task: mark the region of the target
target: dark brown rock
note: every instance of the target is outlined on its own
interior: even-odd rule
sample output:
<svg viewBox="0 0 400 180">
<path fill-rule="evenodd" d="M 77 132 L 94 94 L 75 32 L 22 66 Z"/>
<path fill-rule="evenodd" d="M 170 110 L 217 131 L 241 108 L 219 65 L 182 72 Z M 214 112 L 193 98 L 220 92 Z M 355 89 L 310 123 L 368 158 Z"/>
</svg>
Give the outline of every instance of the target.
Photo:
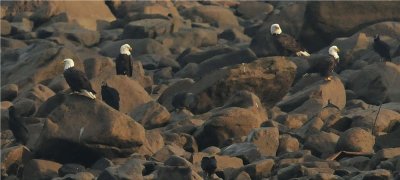
<svg viewBox="0 0 400 180">
<path fill-rule="evenodd" d="M 138 159 L 132 158 L 123 164 L 118 166 L 110 167 L 106 168 L 99 176 L 97 179 L 100 180 L 108 180 L 127 179 L 136 179 L 140 180 L 143 179 L 142 172 L 144 168 L 141 161 Z"/>
<path fill-rule="evenodd" d="M 304 144 L 304 148 L 306 149 L 310 149 L 314 155 L 318 157 L 325 158 L 334 153 L 335 153 L 336 144 L 339 140 L 339 136 L 333 133 L 329 133 L 321 131 L 319 133 L 308 136 Z"/>
<path fill-rule="evenodd" d="M 252 19 L 264 18 L 264 17 L 272 12 L 274 8 L 274 6 L 268 3 L 263 2 L 251 1 L 241 1 L 237 8 L 237 12 L 241 18 Z"/>
<path fill-rule="evenodd" d="M 233 52 L 239 50 L 237 49 L 232 47 L 226 46 L 218 47 L 220 46 L 202 51 L 198 51 L 190 50 L 190 52 L 184 56 L 177 60 L 182 65 L 186 65 L 190 63 L 194 63 L 198 64 L 204 61 L 205 60 L 221 54 L 225 54 Z"/>
<path fill-rule="evenodd" d="M 236 29 L 228 29 L 222 32 L 222 33 L 218 35 L 218 38 L 223 39 L 225 39 L 231 42 L 238 43 L 250 42 L 251 40 L 252 39 L 238 30 Z"/>
<path fill-rule="evenodd" d="M 311 27 L 302 33 L 303 39 L 315 38 L 319 36 L 326 44 L 322 43 L 318 46 L 321 47 L 325 45 L 335 38 L 338 37 L 348 36 L 373 23 L 381 22 L 391 20 L 399 20 L 400 16 L 399 12 L 396 9 L 396 2 L 390 2 L 386 3 L 370 2 L 366 3 L 354 2 L 349 3 L 345 2 L 311 2 L 313 3 L 308 3 L 306 12 L 307 26 Z M 379 11 L 375 13 L 369 13 L 374 9 L 385 9 L 385 11 Z M 357 16 L 362 14 L 364 16 Z"/>
<path fill-rule="evenodd" d="M 113 157 L 117 155 L 122 156 L 126 156 L 136 151 L 144 143 L 145 139 L 144 128 L 129 117 L 113 109 L 99 100 L 93 100 L 80 95 L 68 95 L 58 94 L 47 101 L 42 105 L 38 111 L 37 116 L 50 118 L 45 123 L 43 131 L 35 149 L 40 156 L 47 157 L 52 157 L 61 162 L 68 163 L 77 163 L 85 165 L 94 163 L 100 156 Z M 67 150 L 74 147 L 82 151 L 79 155 Z"/>
<path fill-rule="evenodd" d="M 121 38 L 126 39 L 132 38 L 133 39 L 152 38 L 156 38 L 157 36 L 161 36 L 165 34 L 169 34 L 171 31 L 172 25 L 170 21 L 165 19 L 140 19 L 142 20 L 133 21 L 125 25 L 123 33 Z"/>
<path fill-rule="evenodd" d="M 11 26 L 9 22 L 7 20 L 3 20 L 2 18 L 1 23 L 1 36 L 5 36 L 10 34 L 11 30 Z"/>
<path fill-rule="evenodd" d="M 18 171 L 18 169 L 22 168 L 24 163 L 26 163 L 33 158 L 33 154 L 27 147 L 23 146 L 14 146 L 9 148 L 2 146 L 1 159 L 2 157 L 1 165 L 1 169 L 2 175 L 5 173 L 9 175 L 13 174 L 16 175 L 20 175 Z"/>
<path fill-rule="evenodd" d="M 34 9 L 34 13 L 31 18 L 36 22 L 42 22 L 47 20 L 54 16 L 59 15 L 64 13 L 67 17 L 67 22 L 74 22 L 87 29 L 92 30 L 97 30 L 100 23 L 98 22 L 110 22 L 115 20 L 114 16 L 105 4 L 106 3 L 94 2 L 47 2 Z"/>
<path fill-rule="evenodd" d="M 259 149 L 253 143 L 249 143 L 247 142 L 245 143 L 239 143 L 233 144 L 222 149 L 220 154 L 223 155 L 225 155 L 233 157 L 237 157 L 243 160 L 243 163 L 246 164 L 252 163 L 260 159 L 261 157 L 261 153 Z"/>
<path fill-rule="evenodd" d="M 184 12 L 183 11 L 183 16 L 187 17 L 193 21 L 198 22 L 206 22 L 214 25 L 223 29 L 232 28 L 238 28 L 239 24 L 237 19 L 232 12 L 228 9 L 223 7 L 213 6 L 198 6 L 190 9 Z"/>
<path fill-rule="evenodd" d="M 349 88 L 355 92 L 359 98 L 365 101 L 370 104 L 380 104 L 381 102 L 394 101 L 398 101 L 400 96 L 397 90 L 400 86 L 400 82 L 398 77 L 400 76 L 400 68 L 399 66 L 389 62 L 374 64 L 364 67 L 361 71 L 354 75 L 349 81 Z"/>
<path fill-rule="evenodd" d="M 377 106 L 373 106 L 369 105 L 369 108 L 365 109 L 358 108 L 354 108 L 347 111 L 346 112 L 344 117 L 352 119 L 351 120 L 351 127 L 360 127 L 369 129 L 373 129 L 374 132 L 386 132 L 390 131 L 391 127 L 397 122 L 400 122 L 400 114 L 394 111 L 383 108 L 382 107 L 378 115 L 377 112 L 379 107 Z"/>
<path fill-rule="evenodd" d="M 39 83 L 43 83 L 44 85 L 58 75 L 62 74 L 63 70 L 63 65 L 61 61 L 66 58 L 71 58 L 74 60 L 76 68 L 83 70 L 83 65 L 81 61 L 76 54 L 71 51 L 71 49 L 59 46 L 49 41 L 45 40 L 36 40 L 27 47 L 21 50 L 18 56 L 18 60 L 12 59 L 15 64 L 8 66 L 2 66 L 2 83 L 6 84 L 10 82 L 17 84 L 20 89 L 30 88 L 34 85 Z M 26 53 L 30 55 L 28 56 L 22 55 Z M 25 63 L 15 63 L 17 62 L 27 62 Z M 4 59 L 5 62 L 9 60 Z"/>
<path fill-rule="evenodd" d="M 26 18 L 22 18 L 20 21 L 16 22 L 11 22 L 11 33 L 14 34 L 19 34 L 28 33 L 32 31 L 33 26 L 33 22 Z"/>
<path fill-rule="evenodd" d="M 368 152 L 373 152 L 373 147 L 375 143 L 375 137 L 369 132 L 361 128 L 351 128 L 343 133 L 340 137 L 337 143 L 336 148 L 337 151 L 342 151 L 361 152 L 365 152 L 370 153 Z"/>
<path fill-rule="evenodd" d="M 281 135 L 279 139 L 279 145 L 277 153 L 278 155 L 281 154 L 289 152 L 294 152 L 299 150 L 299 145 L 300 145 L 299 141 L 295 138 L 289 135 L 288 135 L 284 134 L 286 135 Z"/>
<path fill-rule="evenodd" d="M 217 162 L 217 171 L 222 170 L 233 168 L 238 168 L 243 167 L 243 160 L 237 157 L 233 157 L 224 155 L 217 155 L 213 154 Z M 195 168 L 199 170 L 197 171 L 201 171 L 201 161 L 204 156 L 210 156 L 211 154 L 203 152 L 198 152 L 200 153 L 193 153 L 190 160 Z"/>
<path fill-rule="evenodd" d="M 378 151 L 371 159 L 370 164 L 370 168 L 372 169 L 376 168 L 377 165 L 382 161 L 390 159 L 396 157 L 400 155 L 400 148 L 398 147 L 394 148 L 386 148 Z"/>
<path fill-rule="evenodd" d="M 262 177 L 265 177 L 271 174 L 272 169 L 275 164 L 273 159 L 263 159 L 265 160 L 260 160 L 247 165 L 240 169 L 242 169 L 247 173 L 248 173 L 252 180 L 253 179 L 262 179 Z"/>
<path fill-rule="evenodd" d="M 187 152 L 182 148 L 174 144 L 170 145 L 166 145 L 161 149 L 155 153 L 152 157 L 154 159 L 158 161 L 162 162 L 166 161 L 169 157 L 173 155 L 180 156 L 186 156 L 187 154 Z"/>
<path fill-rule="evenodd" d="M 151 129 L 161 127 L 166 125 L 170 119 L 170 114 L 167 109 L 158 103 L 154 101 L 151 101 L 138 107 L 131 113 L 130 112 L 130 116 L 141 124 L 147 129 Z"/>
<path fill-rule="evenodd" d="M 282 57 L 268 57 L 260 59 L 248 64 L 232 66 L 215 71 L 205 76 L 192 86 L 189 91 L 199 95 L 198 97 L 212 99 L 212 103 L 211 107 L 215 107 L 222 106 L 230 96 L 241 90 L 247 90 L 256 94 L 260 99 L 263 105 L 267 107 L 271 107 L 283 97 L 287 92 L 293 81 L 296 67 L 292 62 L 286 60 Z"/>
<path fill-rule="evenodd" d="M 315 114 L 328 104 L 328 100 L 329 101 L 340 109 L 344 108 L 346 102 L 345 89 L 342 83 L 339 78 L 334 77 L 331 81 L 327 82 L 320 78 L 316 81 L 311 84 L 307 83 L 303 84 L 300 80 L 292 89 L 294 89 L 291 93 L 276 105 L 284 111 L 287 112 L 305 114 L 312 118 Z M 304 78 L 310 78 L 309 77 Z M 299 87 L 295 86 L 301 86 Z"/>
<path fill-rule="evenodd" d="M 275 156 L 279 145 L 279 132 L 278 128 L 270 127 L 266 127 L 268 128 L 258 128 L 253 130 L 247 137 L 246 141 L 249 142 L 254 143 L 258 148 L 263 156 Z"/>
<path fill-rule="evenodd" d="M 203 149 L 209 146 L 216 146 L 220 147 L 224 145 L 225 141 L 231 138 L 238 139 L 249 134 L 254 128 L 258 128 L 267 118 L 265 113 L 257 96 L 247 91 L 240 91 L 229 99 L 224 106 L 215 109 L 205 114 L 198 116 L 202 119 L 207 119 L 207 121 L 196 131 L 194 135 L 199 145 L 199 149 Z"/>
<path fill-rule="evenodd" d="M 17 97 L 18 93 L 18 86 L 15 84 L 8 84 L 1 87 L 1 101 L 11 101 L 15 98 Z"/>
<path fill-rule="evenodd" d="M 190 87 L 194 84 L 194 81 L 192 79 L 186 78 L 185 79 L 179 80 L 173 83 L 166 89 L 163 92 L 158 99 L 158 102 L 165 107 L 170 111 L 174 109 L 171 103 L 172 103 L 172 100 L 175 95 L 182 92 L 188 91 Z"/>
<path fill-rule="evenodd" d="M 22 180 L 35 179 L 50 179 L 56 177 L 58 177 L 58 171 L 59 169 L 62 165 L 58 163 L 51 161 L 44 160 L 38 159 L 33 159 L 27 163 L 24 167 L 23 176 Z"/>
<path fill-rule="evenodd" d="M 279 169 L 277 173 L 278 179 L 279 180 L 283 180 L 292 178 L 301 177 L 304 175 L 305 175 L 305 167 L 299 164 L 294 164 L 287 167 Z"/>
<path fill-rule="evenodd" d="M 250 63 L 257 59 L 256 55 L 249 48 L 241 50 L 231 52 L 226 54 L 217 55 L 210 58 L 201 62 L 198 67 L 198 76 L 196 77 L 200 78 L 204 76 L 205 75 L 209 74 L 213 71 L 217 70 L 224 67 L 231 66 L 243 63 Z"/>
<path fill-rule="evenodd" d="M 94 90 L 98 93 L 97 98 L 101 99 L 101 94 L 100 96 L 102 82 L 105 81 L 107 85 L 113 88 L 117 89 L 120 99 L 120 111 L 126 113 L 132 112 L 137 108 L 142 105 L 151 101 L 151 98 L 145 90 L 137 81 L 125 76 L 117 75 L 111 75 L 106 78 L 104 77 L 98 77 L 91 80 L 92 86 Z"/>
<path fill-rule="evenodd" d="M 65 164 L 63 165 L 62 165 L 58 171 L 58 175 L 62 177 L 68 174 L 78 174 L 76 173 L 84 172 L 85 171 L 85 167 L 81 165 L 77 164 Z"/>
<path fill-rule="evenodd" d="M 215 30 L 202 28 L 194 28 L 190 29 L 185 29 L 175 33 L 157 38 L 158 41 L 165 47 L 176 53 L 180 53 L 184 51 L 188 47 L 202 47 L 216 45 L 218 41 L 217 33 Z"/>
</svg>

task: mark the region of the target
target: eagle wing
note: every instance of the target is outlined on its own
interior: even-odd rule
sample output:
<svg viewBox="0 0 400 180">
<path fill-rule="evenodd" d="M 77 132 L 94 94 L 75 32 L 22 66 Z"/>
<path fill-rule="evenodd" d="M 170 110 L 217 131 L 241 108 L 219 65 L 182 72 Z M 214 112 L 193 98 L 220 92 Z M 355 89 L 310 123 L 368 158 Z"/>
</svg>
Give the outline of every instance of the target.
<svg viewBox="0 0 400 180">
<path fill-rule="evenodd" d="M 65 71 L 64 75 L 66 79 L 68 84 L 71 86 L 77 86 L 96 94 L 96 93 L 93 89 L 90 82 L 86 76 L 86 74 L 81 71 L 74 68 L 72 68 Z"/>
<path fill-rule="evenodd" d="M 133 58 L 130 54 L 129 56 L 129 69 L 128 76 L 131 77 L 132 77 L 133 73 Z"/>
<path fill-rule="evenodd" d="M 287 50 L 288 50 L 294 53 L 301 51 L 303 51 L 303 49 L 300 44 L 296 41 L 296 39 L 291 36 L 287 34 L 283 34 L 283 33 L 278 36 L 277 35 L 277 40 L 281 45 L 281 46 Z"/>
</svg>

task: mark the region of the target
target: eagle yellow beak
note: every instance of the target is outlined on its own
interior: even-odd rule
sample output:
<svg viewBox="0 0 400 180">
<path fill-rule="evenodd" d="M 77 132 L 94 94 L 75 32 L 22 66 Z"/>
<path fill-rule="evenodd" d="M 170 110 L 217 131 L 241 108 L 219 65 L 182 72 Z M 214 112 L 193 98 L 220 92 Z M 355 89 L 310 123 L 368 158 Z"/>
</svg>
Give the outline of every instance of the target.
<svg viewBox="0 0 400 180">
<path fill-rule="evenodd" d="M 337 52 L 340 52 L 340 50 L 341 49 L 337 48 Z"/>
<path fill-rule="evenodd" d="M 132 51 L 132 48 L 129 48 L 130 51 Z"/>
</svg>

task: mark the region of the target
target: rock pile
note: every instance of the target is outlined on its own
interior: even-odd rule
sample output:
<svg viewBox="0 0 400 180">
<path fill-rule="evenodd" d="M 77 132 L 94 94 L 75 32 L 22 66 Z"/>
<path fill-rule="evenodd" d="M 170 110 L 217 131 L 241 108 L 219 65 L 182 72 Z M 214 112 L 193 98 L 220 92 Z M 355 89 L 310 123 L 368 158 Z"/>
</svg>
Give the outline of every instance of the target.
<svg viewBox="0 0 400 180">
<path fill-rule="evenodd" d="M 397 2 L 277 2 L 211 1 L 83 1 L 8 1 L 1 4 L 1 178 L 30 180 L 51 179 L 60 180 L 161 179 L 202 179 L 206 177 L 201 164 L 203 157 L 215 157 L 217 167 L 210 179 L 396 179 L 400 178 L 400 34 L 400 13 Z M 62 75 L 63 69 L 62 61 L 65 57 L 74 59 L 76 68 L 86 73 L 98 96 L 95 100 L 71 93 Z M 287 57 L 279 55 L 273 43 L 269 28 L 273 23 L 279 23 L 283 30 L 294 37 L 312 53 L 311 57 Z M 303 75 L 313 63 L 313 56 L 325 55 L 332 44 L 340 47 L 340 60 L 334 77 L 328 82 L 317 74 Z M 132 78 L 116 74 L 114 61 L 122 44 L 131 44 L 134 61 Z M 391 47 L 392 62 L 379 62 L 380 57 L 372 48 L 373 38 L 376 33 Z M 104 103 L 100 94 L 103 81 L 120 93 L 119 111 Z M 17 120 L 25 125 L 29 136 L 25 144 L 17 143 L 9 120 Z M 193 93 L 192 100 L 186 109 L 175 109 L 172 104 L 173 97 L 180 93 Z M 8 110 L 13 105 L 17 117 L 10 118 Z"/>
</svg>

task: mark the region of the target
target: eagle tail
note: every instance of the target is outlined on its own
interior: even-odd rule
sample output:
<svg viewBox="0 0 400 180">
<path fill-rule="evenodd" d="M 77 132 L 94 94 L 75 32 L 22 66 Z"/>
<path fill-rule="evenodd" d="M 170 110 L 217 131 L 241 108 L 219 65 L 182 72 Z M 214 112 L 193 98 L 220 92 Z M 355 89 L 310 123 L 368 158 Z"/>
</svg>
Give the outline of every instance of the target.
<svg viewBox="0 0 400 180">
<path fill-rule="evenodd" d="M 311 55 L 306 51 L 300 51 L 295 54 L 298 56 L 304 56 L 308 57 Z"/>
<path fill-rule="evenodd" d="M 96 97 L 93 93 L 86 90 L 82 90 L 82 94 L 83 93 L 87 96 L 92 99 L 96 99 Z"/>
</svg>

